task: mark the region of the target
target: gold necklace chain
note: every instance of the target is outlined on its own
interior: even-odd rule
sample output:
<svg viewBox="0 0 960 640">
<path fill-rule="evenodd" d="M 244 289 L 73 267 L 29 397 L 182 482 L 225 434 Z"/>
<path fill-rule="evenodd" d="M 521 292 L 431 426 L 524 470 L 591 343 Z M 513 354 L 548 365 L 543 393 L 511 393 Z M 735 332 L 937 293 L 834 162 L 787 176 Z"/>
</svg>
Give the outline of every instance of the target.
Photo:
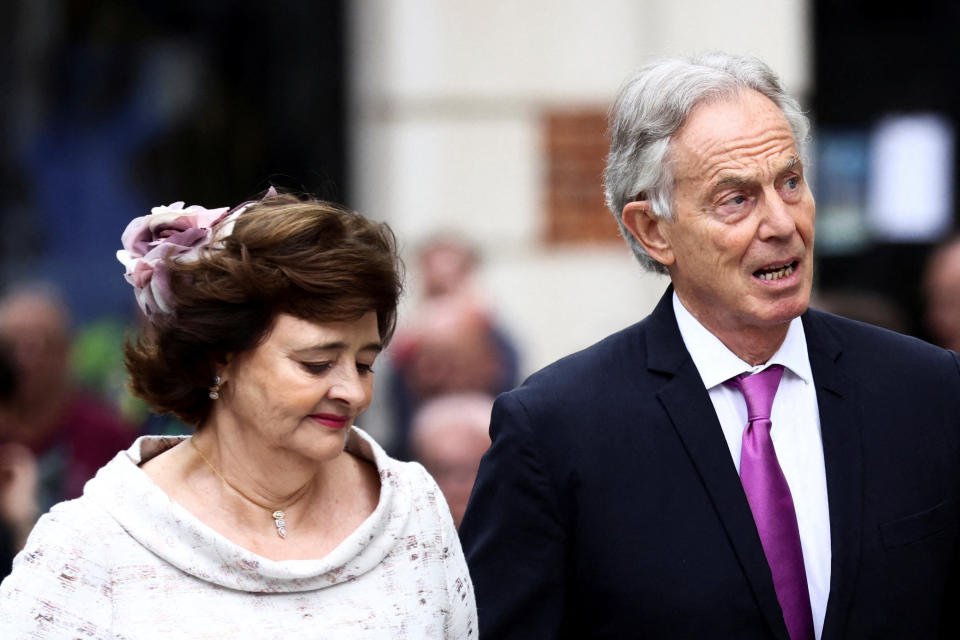
<svg viewBox="0 0 960 640">
<path fill-rule="evenodd" d="M 221 481 L 243 498 L 260 508 L 271 511 L 279 537 L 286 538 L 285 506 L 274 510 L 268 506 L 264 505 L 250 497 L 226 479 L 206 457 L 195 443 L 192 436 L 189 439 L 191 445 L 203 461 L 214 473 Z"/>
</svg>

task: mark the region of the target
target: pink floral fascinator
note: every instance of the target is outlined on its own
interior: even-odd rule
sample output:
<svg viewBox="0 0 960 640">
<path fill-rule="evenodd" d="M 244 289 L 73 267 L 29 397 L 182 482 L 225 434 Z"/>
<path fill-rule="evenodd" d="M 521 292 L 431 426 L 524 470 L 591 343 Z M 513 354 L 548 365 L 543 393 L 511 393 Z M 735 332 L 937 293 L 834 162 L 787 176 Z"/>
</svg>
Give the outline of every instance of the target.
<svg viewBox="0 0 960 640">
<path fill-rule="evenodd" d="M 183 201 L 164 206 L 153 207 L 150 214 L 136 218 L 129 223 L 122 235 L 123 250 L 117 251 L 117 259 L 126 267 L 125 278 L 134 288 L 136 300 L 143 313 L 152 321 L 157 314 L 172 314 L 169 278 L 164 261 L 191 262 L 197 260 L 203 250 L 215 240 L 220 241 L 230 235 L 235 221 L 254 201 L 248 201 L 232 209 L 225 207 L 209 209 L 197 205 L 185 206 Z M 272 186 L 263 198 L 274 197 L 277 193 Z"/>
</svg>

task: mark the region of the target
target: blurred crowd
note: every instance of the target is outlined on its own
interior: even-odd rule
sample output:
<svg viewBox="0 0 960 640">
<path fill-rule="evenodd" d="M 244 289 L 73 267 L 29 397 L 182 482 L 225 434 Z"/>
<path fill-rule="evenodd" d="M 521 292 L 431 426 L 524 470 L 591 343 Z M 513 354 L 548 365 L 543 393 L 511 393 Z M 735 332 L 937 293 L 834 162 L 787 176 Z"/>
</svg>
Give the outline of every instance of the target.
<svg viewBox="0 0 960 640">
<path fill-rule="evenodd" d="M 393 425 L 392 454 L 402 459 L 410 458 L 410 431 L 417 410 L 428 401 L 447 394 L 477 392 L 494 395 L 512 388 L 518 380 L 518 353 L 508 334 L 499 324 L 496 311 L 476 282 L 476 271 L 479 260 L 476 250 L 465 241 L 452 236 L 437 236 L 424 244 L 418 252 L 415 271 L 410 275 L 420 294 L 395 336 L 390 353 L 394 374 L 390 379 L 389 400 Z"/>
<path fill-rule="evenodd" d="M 480 258 L 475 248 L 463 239 L 450 235 L 438 235 L 419 248 L 415 270 L 410 276 L 420 293 L 407 317 L 403 319 L 389 352 L 392 374 L 389 379 L 389 414 L 392 425 L 392 456 L 420 461 L 435 479 L 446 497 L 455 522 L 458 526 L 465 510 L 481 458 L 490 443 L 487 429 L 494 396 L 517 385 L 519 372 L 518 351 L 509 334 L 499 321 L 497 311 L 477 282 L 476 273 Z"/>
<path fill-rule="evenodd" d="M 119 451 L 129 446 L 137 434 L 137 428 L 121 416 L 117 408 L 75 383 L 70 364 L 72 341 L 69 314 L 58 293 L 49 285 L 35 284 L 14 288 L 0 300 L 0 358 L 3 362 L 3 387 L 0 402 L 0 517 L 4 550 L 0 570 L 8 571 L 11 552 L 21 546 L 36 517 L 59 501 L 79 497 L 86 481 Z"/>
</svg>

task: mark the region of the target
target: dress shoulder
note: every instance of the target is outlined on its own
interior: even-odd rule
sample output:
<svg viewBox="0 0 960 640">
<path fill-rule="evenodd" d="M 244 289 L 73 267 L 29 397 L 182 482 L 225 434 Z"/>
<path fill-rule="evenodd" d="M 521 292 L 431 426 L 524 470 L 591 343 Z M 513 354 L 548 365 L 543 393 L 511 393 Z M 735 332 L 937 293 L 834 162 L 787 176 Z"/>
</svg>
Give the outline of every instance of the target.
<svg viewBox="0 0 960 640">
<path fill-rule="evenodd" d="M 58 504 L 40 519 L 30 535 L 24 548 L 15 558 L 12 572 L 0 586 L 0 637 L 26 637 L 30 634 L 51 638 L 83 636 L 93 638 L 109 637 L 111 609 L 111 550 L 119 536 L 125 536 L 122 529 L 100 508 L 88 500 L 82 498 Z"/>
</svg>

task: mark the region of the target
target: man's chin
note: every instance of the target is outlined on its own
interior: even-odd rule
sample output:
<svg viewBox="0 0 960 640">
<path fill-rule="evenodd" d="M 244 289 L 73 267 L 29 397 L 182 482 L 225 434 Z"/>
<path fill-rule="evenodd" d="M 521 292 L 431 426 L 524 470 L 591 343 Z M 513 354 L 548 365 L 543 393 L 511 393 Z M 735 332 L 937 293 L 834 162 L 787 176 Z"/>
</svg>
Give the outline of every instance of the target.
<svg viewBox="0 0 960 640">
<path fill-rule="evenodd" d="M 771 320 L 771 324 L 777 325 L 788 324 L 800 316 L 806 311 L 808 307 L 806 304 L 802 306 L 799 306 L 793 310 L 775 315 Z"/>
<path fill-rule="evenodd" d="M 773 303 L 769 303 L 767 307 L 763 309 L 757 314 L 757 318 L 761 326 L 777 327 L 787 324 L 804 313 L 809 308 L 809 295 L 801 298 Z"/>
</svg>

